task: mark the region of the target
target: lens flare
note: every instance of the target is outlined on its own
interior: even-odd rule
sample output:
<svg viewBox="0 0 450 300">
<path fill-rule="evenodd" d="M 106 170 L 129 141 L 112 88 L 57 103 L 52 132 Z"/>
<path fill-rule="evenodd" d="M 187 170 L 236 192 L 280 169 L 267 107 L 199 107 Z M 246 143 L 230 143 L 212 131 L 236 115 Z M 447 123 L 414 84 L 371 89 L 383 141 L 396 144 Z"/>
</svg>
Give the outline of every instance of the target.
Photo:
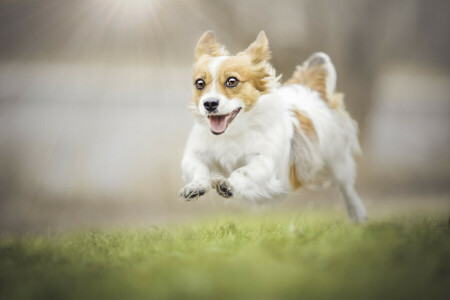
<svg viewBox="0 0 450 300">
<path fill-rule="evenodd" d="M 109 12 L 103 17 L 108 17 L 110 26 L 125 27 L 132 27 L 142 23 L 156 16 L 161 7 L 163 0 L 109 0 L 105 1 L 100 0 L 96 0 L 97 4 L 102 6 L 103 10 L 101 11 Z"/>
</svg>

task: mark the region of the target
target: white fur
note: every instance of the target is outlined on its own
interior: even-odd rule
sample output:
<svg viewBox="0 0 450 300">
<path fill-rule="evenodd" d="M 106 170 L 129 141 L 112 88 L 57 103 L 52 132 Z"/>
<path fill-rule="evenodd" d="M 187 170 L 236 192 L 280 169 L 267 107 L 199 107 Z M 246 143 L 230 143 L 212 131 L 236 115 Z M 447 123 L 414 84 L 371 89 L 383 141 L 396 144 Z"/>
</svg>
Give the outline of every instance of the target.
<svg viewBox="0 0 450 300">
<path fill-rule="evenodd" d="M 243 105 L 243 101 L 239 99 L 227 99 L 213 88 L 199 100 L 197 120 L 189 137 L 182 162 L 183 177 L 187 185 L 182 189 L 182 194 L 200 190 L 208 191 L 211 187 L 211 180 L 220 174 L 232 188 L 234 197 L 260 203 L 280 199 L 290 191 L 289 170 L 291 162 L 295 163 L 298 178 L 304 183 L 311 181 L 321 170 L 326 169 L 345 201 L 350 218 L 355 221 L 363 221 L 366 217 L 364 206 L 354 190 L 353 185 L 356 174 L 353 153 L 358 147 L 356 124 L 345 111 L 331 109 L 318 93 L 304 86 L 295 84 L 273 89 L 269 93 L 260 97 L 253 108 L 247 111 L 242 110 L 223 134 L 216 136 L 211 133 L 202 102 L 209 97 L 217 97 L 220 101 L 218 112 L 226 114 Z M 317 134 L 317 142 L 309 138 L 302 132 L 293 111 L 300 111 L 311 119 Z M 334 89 L 336 78 L 334 67 L 325 53 L 325 67 L 330 68 L 331 81 L 329 85 Z M 213 58 L 209 66 L 214 78 L 224 57 Z"/>
</svg>

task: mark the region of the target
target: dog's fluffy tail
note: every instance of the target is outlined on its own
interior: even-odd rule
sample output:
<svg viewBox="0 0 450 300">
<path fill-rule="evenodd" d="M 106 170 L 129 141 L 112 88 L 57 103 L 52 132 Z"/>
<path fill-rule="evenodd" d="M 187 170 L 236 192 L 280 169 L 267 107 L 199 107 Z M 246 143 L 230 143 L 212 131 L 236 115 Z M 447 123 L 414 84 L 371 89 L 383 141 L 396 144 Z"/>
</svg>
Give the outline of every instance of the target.
<svg viewBox="0 0 450 300">
<path fill-rule="evenodd" d="M 313 90 L 317 91 L 321 96 L 332 108 L 337 109 L 343 108 L 343 94 L 335 92 L 337 78 L 335 68 L 329 56 L 322 52 L 316 52 L 307 59 L 303 64 L 298 66 L 290 79 L 286 81 L 285 85 L 294 84 L 299 84 L 307 86 Z"/>
</svg>

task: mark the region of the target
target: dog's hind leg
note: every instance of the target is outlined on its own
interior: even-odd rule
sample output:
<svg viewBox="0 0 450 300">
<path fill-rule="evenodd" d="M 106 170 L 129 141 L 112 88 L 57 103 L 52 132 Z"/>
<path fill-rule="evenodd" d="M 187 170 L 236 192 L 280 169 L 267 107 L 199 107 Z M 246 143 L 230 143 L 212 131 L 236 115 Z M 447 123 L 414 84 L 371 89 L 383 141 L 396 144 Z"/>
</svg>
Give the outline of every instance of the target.
<svg viewBox="0 0 450 300">
<path fill-rule="evenodd" d="M 333 180 L 346 206 L 348 215 L 351 220 L 356 223 L 362 223 L 367 219 L 367 215 L 365 207 L 362 201 L 357 193 L 354 188 L 354 183 L 356 175 L 356 169 L 354 160 L 352 155 L 348 154 L 345 158 L 340 160 L 334 161 L 328 165 Z"/>
</svg>

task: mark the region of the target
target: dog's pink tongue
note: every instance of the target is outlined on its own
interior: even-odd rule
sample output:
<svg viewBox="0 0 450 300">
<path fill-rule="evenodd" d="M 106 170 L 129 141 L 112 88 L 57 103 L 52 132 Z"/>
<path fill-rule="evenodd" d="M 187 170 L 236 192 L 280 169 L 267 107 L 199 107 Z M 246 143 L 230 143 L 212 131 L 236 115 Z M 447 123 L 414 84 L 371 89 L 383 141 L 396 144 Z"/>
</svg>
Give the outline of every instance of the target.
<svg viewBox="0 0 450 300">
<path fill-rule="evenodd" d="M 210 123 L 210 129 L 215 133 L 221 133 L 225 131 L 226 129 L 227 124 L 227 120 L 226 116 L 211 116 L 209 117 Z"/>
</svg>

